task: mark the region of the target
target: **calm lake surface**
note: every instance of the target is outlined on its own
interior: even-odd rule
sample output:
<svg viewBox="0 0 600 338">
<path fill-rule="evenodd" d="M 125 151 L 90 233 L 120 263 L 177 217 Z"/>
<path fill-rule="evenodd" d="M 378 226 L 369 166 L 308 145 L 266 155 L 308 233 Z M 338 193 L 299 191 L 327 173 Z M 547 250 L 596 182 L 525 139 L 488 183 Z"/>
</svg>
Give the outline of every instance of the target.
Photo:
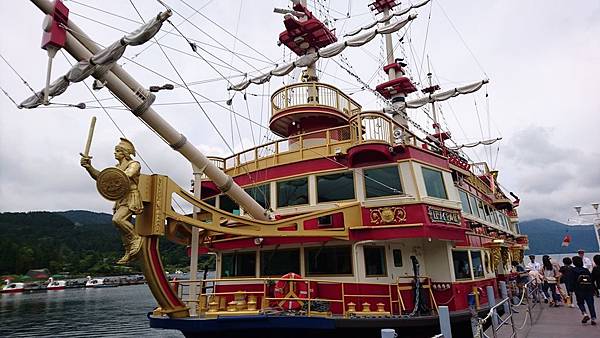
<svg viewBox="0 0 600 338">
<path fill-rule="evenodd" d="M 154 309 L 157 305 L 147 285 L 133 285 L 113 288 L 84 288 L 30 293 L 10 294 L 0 294 L 0 337 L 55 337 L 59 336 L 68 337 L 184 337 L 179 331 L 150 329 L 146 314 Z"/>
</svg>

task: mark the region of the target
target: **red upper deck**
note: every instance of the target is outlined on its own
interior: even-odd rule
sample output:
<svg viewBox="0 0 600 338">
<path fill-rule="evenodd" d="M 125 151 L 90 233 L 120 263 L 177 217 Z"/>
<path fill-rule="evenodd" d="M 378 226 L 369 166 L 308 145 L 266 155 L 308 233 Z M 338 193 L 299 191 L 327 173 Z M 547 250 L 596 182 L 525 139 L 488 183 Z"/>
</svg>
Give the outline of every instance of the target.
<svg viewBox="0 0 600 338">
<path fill-rule="evenodd" d="M 279 34 L 279 40 L 291 50 L 298 55 L 304 55 L 309 48 L 319 49 L 337 41 L 337 39 L 333 33 L 305 7 L 301 4 L 295 4 L 294 10 L 305 14 L 305 18 L 303 17 L 301 21 L 290 15 L 286 15 L 284 22 L 287 30 Z"/>
</svg>

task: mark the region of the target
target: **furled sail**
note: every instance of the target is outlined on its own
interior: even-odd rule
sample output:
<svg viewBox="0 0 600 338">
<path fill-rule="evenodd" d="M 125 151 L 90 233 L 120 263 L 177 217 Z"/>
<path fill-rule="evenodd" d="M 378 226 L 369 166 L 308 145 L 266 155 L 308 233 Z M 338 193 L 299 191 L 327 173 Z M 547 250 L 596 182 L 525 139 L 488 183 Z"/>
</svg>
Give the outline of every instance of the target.
<svg viewBox="0 0 600 338">
<path fill-rule="evenodd" d="M 426 104 L 435 102 L 444 101 L 452 97 L 457 96 L 461 94 L 467 94 L 472 93 L 480 89 L 483 85 L 489 82 L 488 78 L 480 81 L 467 85 L 436 93 L 430 94 L 424 97 L 404 102 L 404 106 L 407 108 L 418 108 Z"/>
<path fill-rule="evenodd" d="M 421 7 L 429 2 L 431 0 L 425 0 L 418 4 L 410 6 L 394 13 L 386 17 L 384 17 L 352 31 L 344 35 L 344 37 L 354 36 L 364 30 L 370 29 L 378 24 L 382 24 L 394 17 L 401 16 L 407 13 L 411 10 Z"/>
<path fill-rule="evenodd" d="M 151 39 L 160 29 L 164 21 L 172 14 L 168 11 L 161 13 L 136 30 L 125 36 L 97 53 L 87 60 L 82 60 L 73 66 L 67 73 L 50 84 L 49 89 L 49 97 L 55 97 L 65 92 L 70 83 L 79 82 L 83 80 L 94 73 L 98 74 L 102 74 L 109 70 L 124 53 L 127 46 L 132 45 L 140 45 Z M 30 109 L 37 107 L 43 103 L 44 93 L 44 88 L 22 102 L 18 107 Z"/>
<path fill-rule="evenodd" d="M 490 145 L 502 139 L 500 136 L 499 138 L 497 138 L 485 140 L 469 143 L 451 147 L 448 147 L 449 149 L 454 150 L 458 150 L 464 148 L 471 148 L 475 147 L 479 145 Z"/>
<path fill-rule="evenodd" d="M 245 89 L 251 84 L 261 84 L 270 80 L 271 76 L 283 76 L 289 74 L 295 67 L 305 67 L 315 62 L 320 58 L 329 58 L 339 54 L 347 47 L 356 47 L 361 46 L 369 42 L 378 34 L 389 34 L 398 31 L 409 22 L 418 16 L 415 14 L 411 14 L 396 21 L 390 23 L 382 27 L 370 30 L 362 34 L 351 37 L 343 41 L 331 44 L 318 50 L 317 52 L 308 54 L 300 57 L 294 61 L 277 66 L 269 72 L 260 74 L 245 80 L 228 88 L 230 90 L 240 91 Z"/>
</svg>

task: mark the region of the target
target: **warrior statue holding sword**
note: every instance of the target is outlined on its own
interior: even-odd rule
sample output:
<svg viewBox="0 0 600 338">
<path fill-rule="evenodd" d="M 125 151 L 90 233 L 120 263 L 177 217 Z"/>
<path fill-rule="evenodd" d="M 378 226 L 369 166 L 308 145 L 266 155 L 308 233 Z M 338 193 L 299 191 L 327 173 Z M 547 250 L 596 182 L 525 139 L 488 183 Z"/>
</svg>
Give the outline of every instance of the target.
<svg viewBox="0 0 600 338">
<path fill-rule="evenodd" d="M 134 226 L 130 221 L 131 217 L 142 213 L 143 207 L 138 186 L 141 168 L 140 163 L 131 158 L 136 155 L 134 145 L 128 140 L 122 137 L 119 143 L 115 147 L 114 154 L 115 158 L 118 162 L 114 167 L 110 167 L 100 171 L 93 167 L 91 163 L 91 156 L 89 156 L 89 149 L 95 123 L 95 116 L 91 123 L 88 139 L 84 153 L 81 153 L 81 159 L 80 163 L 97 183 L 98 190 L 102 196 L 115 202 L 113 209 L 113 216 L 112 221 L 121 233 L 125 252 L 124 256 L 116 264 L 127 264 L 140 251 L 142 240 L 135 230 Z"/>
</svg>

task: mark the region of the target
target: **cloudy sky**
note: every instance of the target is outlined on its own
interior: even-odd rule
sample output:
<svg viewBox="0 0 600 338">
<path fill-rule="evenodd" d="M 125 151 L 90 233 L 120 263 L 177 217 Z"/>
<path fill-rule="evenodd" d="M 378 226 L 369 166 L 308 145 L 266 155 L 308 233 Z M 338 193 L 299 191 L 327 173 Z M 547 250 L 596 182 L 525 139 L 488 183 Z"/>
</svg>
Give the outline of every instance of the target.
<svg viewBox="0 0 600 338">
<path fill-rule="evenodd" d="M 441 106 L 443 127 L 451 130 L 458 145 L 487 138 L 504 138 L 493 146 L 467 151 L 472 160 L 490 162 L 492 167 L 499 170 L 501 186 L 521 197 L 521 219 L 546 217 L 564 222 L 575 215 L 571 206 L 580 205 L 591 212 L 590 202 L 600 201 L 600 100 L 597 93 L 600 65 L 600 1 L 500 1 L 436 0 L 416 11 L 420 17 L 393 37 L 397 55 L 406 57 L 413 81 L 425 84 L 428 67 L 434 72 L 434 81 L 446 89 L 489 77 L 490 84 L 474 95 L 459 98 Z M 264 127 L 248 124 L 248 117 L 265 127 L 268 123 L 270 94 L 293 78 L 274 78 L 269 85 L 248 87 L 246 99 L 239 93 L 233 97 L 233 115 L 224 102 L 231 97 L 224 77 L 235 83 L 244 75 L 290 59 L 290 52 L 276 45 L 278 34 L 283 30 L 282 15 L 272 13 L 274 7 L 287 8 L 287 1 L 253 1 L 165 0 L 175 11 L 172 21 L 187 38 L 197 41 L 201 57 L 195 54 L 171 25 L 164 25 L 157 39 L 185 82 L 204 97 L 197 96 L 206 116 L 185 88 L 178 86 L 172 91 L 159 93 L 154 108 L 207 155 L 223 156 L 274 139 Z M 98 196 L 93 182 L 79 165 L 79 154 L 83 149 L 91 116 L 98 117 L 92 148 L 93 164 L 100 169 L 114 164 L 112 148 L 123 134 L 134 142 L 144 162 L 142 171 L 167 174 L 183 186 L 189 186 L 191 167 L 104 90 L 94 91 L 95 98 L 83 83 L 73 84 L 66 93 L 53 99 L 54 105 L 32 110 L 19 110 L 4 93 L 0 93 L 0 211 L 62 210 L 83 209 L 109 212 L 112 204 Z M 42 14 L 30 1 L 0 2 L 6 32 L 0 36 L 0 53 L 28 84 L 37 90 L 44 86 L 47 56 L 40 47 Z M 384 53 L 381 38 L 376 38 L 363 48 L 347 51 L 340 57 L 318 63 L 321 80 L 346 90 L 366 108 L 377 108 L 378 102 L 356 79 L 354 75 L 374 88 L 382 80 L 381 61 Z M 71 11 L 70 19 L 102 45 L 109 44 L 140 25 L 141 19 L 129 0 L 79 1 L 64 1 Z M 144 85 L 179 84 L 183 83 L 155 42 L 128 49 L 121 64 Z M 338 36 L 374 19 L 365 5 L 372 1 L 308 0 L 309 6 L 321 19 L 328 19 Z M 18 103 L 33 94 L 5 62 L 0 60 L 0 86 Z M 164 9 L 158 2 L 133 0 L 135 7 L 146 20 Z M 58 52 L 54 64 L 52 79 L 67 72 L 73 59 Z M 423 110 L 414 110 L 409 115 L 427 129 L 431 124 Z M 82 110 L 63 105 L 85 102 L 89 108 Z M 207 117 L 216 125 L 224 141 L 211 125 Z"/>
</svg>

